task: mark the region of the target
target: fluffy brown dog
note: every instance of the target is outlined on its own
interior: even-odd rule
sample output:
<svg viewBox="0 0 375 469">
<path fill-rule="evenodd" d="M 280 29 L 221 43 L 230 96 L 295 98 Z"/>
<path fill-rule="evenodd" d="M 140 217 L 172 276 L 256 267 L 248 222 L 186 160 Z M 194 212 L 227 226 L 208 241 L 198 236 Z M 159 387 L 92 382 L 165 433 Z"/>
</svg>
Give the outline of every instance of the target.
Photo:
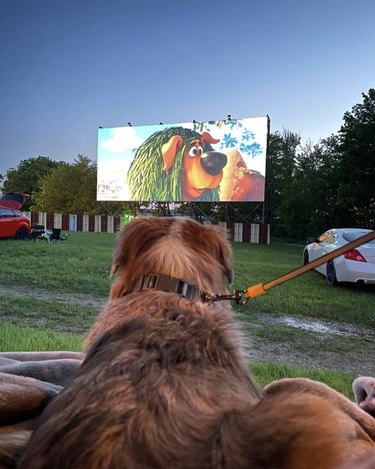
<svg viewBox="0 0 375 469">
<path fill-rule="evenodd" d="M 155 218 L 147 217 L 134 220 L 121 234 L 115 253 L 113 272 L 119 275 L 111 290 L 111 299 L 89 333 L 87 341 L 87 356 L 76 380 L 51 403 L 43 415 L 40 426 L 33 436 L 20 464 L 21 468 L 176 468 L 245 467 L 249 459 L 246 442 L 236 437 L 238 421 L 259 399 L 260 393 L 243 366 L 241 345 L 230 307 L 222 303 L 202 303 L 201 292 L 225 293 L 225 278 L 231 282 L 233 277 L 231 251 L 224 234 L 217 227 L 201 225 L 189 219 Z M 160 275 L 183 280 L 175 287 L 193 298 L 186 298 L 172 291 L 162 291 L 152 288 L 139 289 L 149 274 Z"/>
<path fill-rule="evenodd" d="M 111 299 L 92 328 L 87 339 L 87 355 L 78 375 L 70 386 L 54 399 L 42 416 L 40 425 L 32 437 L 19 468 L 109 468 L 242 469 L 331 469 L 375 450 L 375 419 L 340 394 L 322 384 L 303 379 L 283 380 L 268 385 L 261 394 L 243 366 L 240 342 L 230 308 L 225 303 L 205 303 L 201 301 L 201 292 L 223 293 L 227 289 L 223 278 L 232 281 L 231 251 L 223 233 L 214 227 L 200 225 L 190 219 L 150 218 L 135 219 L 121 234 L 115 253 L 113 272 L 117 277 L 111 291 Z"/>
</svg>

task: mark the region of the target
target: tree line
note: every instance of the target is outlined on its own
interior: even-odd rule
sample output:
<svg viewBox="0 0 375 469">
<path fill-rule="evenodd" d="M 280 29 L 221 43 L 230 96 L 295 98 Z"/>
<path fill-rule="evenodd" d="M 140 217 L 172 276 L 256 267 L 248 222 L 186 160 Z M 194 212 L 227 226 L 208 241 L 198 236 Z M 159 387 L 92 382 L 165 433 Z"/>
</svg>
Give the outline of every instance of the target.
<svg viewBox="0 0 375 469">
<path fill-rule="evenodd" d="M 375 224 L 375 89 L 362 94 L 363 101 L 344 114 L 343 123 L 338 133 L 320 141 L 316 144 L 309 142 L 303 145 L 299 135 L 288 130 L 269 134 L 266 175 L 266 194 L 264 204 L 250 203 L 182 203 L 177 211 L 202 219 L 255 222 L 265 222 L 271 224 L 271 233 L 276 236 L 304 239 L 308 235 L 317 235 L 331 227 L 361 227 L 374 228 Z M 136 215 L 149 206 L 138 202 L 96 202 L 97 172 L 96 163 L 86 156 L 79 154 L 73 163 L 57 162 L 48 157 L 40 156 L 21 161 L 17 168 L 10 168 L 4 177 L 0 175 L 2 192 L 24 192 L 30 195 L 24 210 L 81 214 L 85 213 L 119 215 L 126 213 Z M 166 203 L 152 204 L 152 209 L 164 215 L 172 214 L 171 204 Z"/>
</svg>

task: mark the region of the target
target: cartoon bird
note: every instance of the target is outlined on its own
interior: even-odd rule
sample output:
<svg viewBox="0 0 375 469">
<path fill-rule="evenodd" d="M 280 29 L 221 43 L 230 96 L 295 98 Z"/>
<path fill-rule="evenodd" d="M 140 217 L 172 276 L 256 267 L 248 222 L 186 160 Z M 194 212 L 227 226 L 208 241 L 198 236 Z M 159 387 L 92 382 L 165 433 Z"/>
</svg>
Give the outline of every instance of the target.
<svg viewBox="0 0 375 469">
<path fill-rule="evenodd" d="M 213 138 L 208 132 L 198 132 L 181 127 L 173 127 L 154 133 L 140 145 L 130 166 L 127 176 L 128 185 L 131 195 L 131 200 L 146 201 L 219 201 L 219 185 L 223 176 L 223 169 L 227 162 L 226 154 L 214 151 L 211 144 L 221 141 Z"/>
</svg>

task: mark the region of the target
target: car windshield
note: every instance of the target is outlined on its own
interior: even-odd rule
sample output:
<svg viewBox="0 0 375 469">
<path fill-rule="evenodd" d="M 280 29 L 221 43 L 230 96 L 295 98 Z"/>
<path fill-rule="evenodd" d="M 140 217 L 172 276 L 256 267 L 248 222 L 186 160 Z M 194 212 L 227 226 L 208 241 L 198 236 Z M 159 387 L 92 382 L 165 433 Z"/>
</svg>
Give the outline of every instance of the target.
<svg viewBox="0 0 375 469">
<path fill-rule="evenodd" d="M 359 238 L 360 237 L 364 236 L 370 232 L 367 231 L 362 231 L 358 232 L 345 232 L 343 233 L 343 237 L 346 241 L 350 242 L 355 240 Z M 365 244 L 368 244 L 375 245 L 375 239 L 371 241 L 367 243 Z"/>
</svg>

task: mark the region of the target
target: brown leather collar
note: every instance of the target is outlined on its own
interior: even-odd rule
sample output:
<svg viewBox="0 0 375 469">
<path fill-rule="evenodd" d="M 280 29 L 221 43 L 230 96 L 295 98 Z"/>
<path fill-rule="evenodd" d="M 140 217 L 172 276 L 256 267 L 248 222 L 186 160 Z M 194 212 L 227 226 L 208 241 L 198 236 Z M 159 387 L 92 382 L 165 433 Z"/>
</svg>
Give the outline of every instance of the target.
<svg viewBox="0 0 375 469">
<path fill-rule="evenodd" d="M 166 292 L 172 292 L 189 299 L 199 299 L 203 300 L 207 294 L 198 289 L 197 287 L 186 282 L 180 279 L 175 278 L 163 275 L 151 274 L 150 275 L 144 276 L 141 282 L 139 290 L 147 289 L 151 289 L 158 290 Z"/>
</svg>

